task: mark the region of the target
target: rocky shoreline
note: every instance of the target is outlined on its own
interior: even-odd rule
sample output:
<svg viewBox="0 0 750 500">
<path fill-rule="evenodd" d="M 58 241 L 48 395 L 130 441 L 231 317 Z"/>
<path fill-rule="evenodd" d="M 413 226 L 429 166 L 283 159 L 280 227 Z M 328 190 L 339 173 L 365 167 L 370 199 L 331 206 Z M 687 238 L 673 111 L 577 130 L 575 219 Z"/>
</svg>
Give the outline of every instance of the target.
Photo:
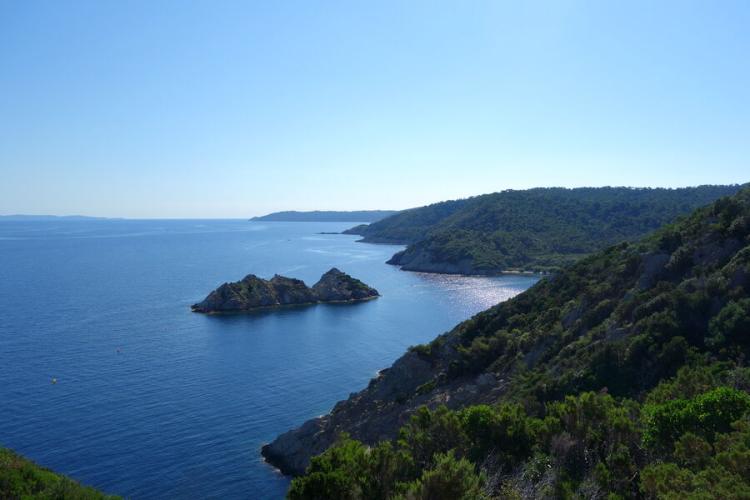
<svg viewBox="0 0 750 500">
<path fill-rule="evenodd" d="M 548 271 L 519 270 L 515 269 L 493 270 L 479 269 L 475 268 L 472 259 L 466 259 L 458 262 L 436 261 L 426 252 L 410 252 L 410 247 L 393 255 L 386 263 L 390 265 L 398 266 L 401 270 L 413 272 L 471 276 L 503 276 L 507 275 L 530 276 L 544 276 L 551 273 Z"/>
<path fill-rule="evenodd" d="M 457 345 L 461 324 L 452 331 L 441 336 L 440 347 L 428 358 L 415 349 L 410 350 L 396 361 L 391 367 L 380 371 L 364 390 L 353 394 L 346 400 L 338 402 L 328 414 L 309 420 L 299 427 L 283 434 L 262 448 L 261 453 L 266 462 L 288 475 L 299 475 L 303 474 L 311 458 L 323 452 L 335 442 L 342 432 L 369 445 L 395 437 L 398 430 L 419 407 L 426 406 L 432 408 L 442 405 L 452 408 L 497 400 L 507 386 L 506 381 L 490 373 L 484 373 L 468 378 L 459 378 L 446 384 L 434 384 L 437 378 L 458 356 Z"/>
</svg>

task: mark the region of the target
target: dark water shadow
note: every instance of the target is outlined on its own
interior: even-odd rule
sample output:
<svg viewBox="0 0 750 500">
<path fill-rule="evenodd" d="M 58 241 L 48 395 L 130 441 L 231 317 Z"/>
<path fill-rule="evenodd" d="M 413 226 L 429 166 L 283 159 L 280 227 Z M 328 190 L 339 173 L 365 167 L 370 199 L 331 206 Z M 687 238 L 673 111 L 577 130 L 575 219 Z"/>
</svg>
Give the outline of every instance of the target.
<svg viewBox="0 0 750 500">
<path fill-rule="evenodd" d="M 210 314 L 191 312 L 193 314 L 199 315 L 216 322 L 231 324 L 246 322 L 254 322 L 271 318 L 281 318 L 292 317 L 316 311 L 325 311 L 329 312 L 349 310 L 356 310 L 363 309 L 365 305 L 373 303 L 376 299 L 370 299 L 351 302 L 332 302 L 294 305 L 275 307 L 269 307 L 250 311 L 240 312 L 231 312 Z"/>
</svg>

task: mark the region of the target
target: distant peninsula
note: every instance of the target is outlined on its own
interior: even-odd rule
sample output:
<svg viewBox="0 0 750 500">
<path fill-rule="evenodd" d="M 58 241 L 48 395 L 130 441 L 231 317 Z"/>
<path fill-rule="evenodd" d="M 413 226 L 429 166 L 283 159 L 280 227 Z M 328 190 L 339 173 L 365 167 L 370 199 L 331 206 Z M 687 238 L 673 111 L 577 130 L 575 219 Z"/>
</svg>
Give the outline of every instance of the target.
<svg viewBox="0 0 750 500">
<path fill-rule="evenodd" d="M 304 222 L 358 222 L 369 223 L 378 221 L 395 214 L 398 211 L 386 210 L 366 210 L 362 211 L 287 211 L 277 212 L 266 215 L 251 218 L 250 221 L 269 221 Z"/>
<path fill-rule="evenodd" d="M 251 312 L 255 310 L 291 306 L 310 305 L 320 303 L 345 303 L 363 301 L 379 297 L 377 290 L 333 267 L 313 286 L 309 287 L 301 280 L 276 275 L 268 281 L 251 274 L 240 281 L 231 283 L 225 283 L 208 295 L 203 301 L 193 305 L 191 309 L 195 312 L 210 314 Z"/>
</svg>

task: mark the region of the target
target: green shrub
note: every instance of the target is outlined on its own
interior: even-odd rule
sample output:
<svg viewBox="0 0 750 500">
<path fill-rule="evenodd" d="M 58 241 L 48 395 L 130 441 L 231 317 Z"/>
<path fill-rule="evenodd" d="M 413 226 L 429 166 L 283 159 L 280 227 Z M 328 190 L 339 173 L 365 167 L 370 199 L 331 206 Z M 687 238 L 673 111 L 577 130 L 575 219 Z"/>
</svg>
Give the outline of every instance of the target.
<svg viewBox="0 0 750 500">
<path fill-rule="evenodd" d="M 434 467 L 424 472 L 420 478 L 407 486 L 405 494 L 397 498 L 404 500 L 476 500 L 489 499 L 482 491 L 483 476 L 475 472 L 474 465 L 466 459 L 456 459 L 453 453 L 436 454 Z"/>
<path fill-rule="evenodd" d="M 722 308 L 718 315 L 711 320 L 709 326 L 709 335 L 706 341 L 709 345 L 718 346 L 722 346 L 728 344 L 735 344 L 746 345 L 750 344 L 750 297 L 736 301 L 731 301 Z"/>
<path fill-rule="evenodd" d="M 41 467 L 9 450 L 0 448 L 0 498 L 7 499 L 51 499 L 58 500 L 95 500 L 114 499 L 119 497 L 105 495 L 92 488 L 83 486 L 68 478 Z"/>
<path fill-rule="evenodd" d="M 470 456 L 477 460 L 481 459 L 491 450 L 501 453 L 506 463 L 512 465 L 529 456 L 533 447 L 540 422 L 529 417 L 521 406 L 516 404 L 501 404 L 495 407 L 484 405 L 471 406 L 460 413 L 463 429 L 471 445 Z"/>
<path fill-rule="evenodd" d="M 671 447 L 674 442 L 684 434 L 689 432 L 702 437 L 712 442 L 716 434 L 729 431 L 732 423 L 744 416 L 750 409 L 750 396 L 746 393 L 727 387 L 720 387 L 690 399 L 679 399 L 657 404 L 647 404 L 644 408 L 644 443 L 651 447 Z"/>
</svg>

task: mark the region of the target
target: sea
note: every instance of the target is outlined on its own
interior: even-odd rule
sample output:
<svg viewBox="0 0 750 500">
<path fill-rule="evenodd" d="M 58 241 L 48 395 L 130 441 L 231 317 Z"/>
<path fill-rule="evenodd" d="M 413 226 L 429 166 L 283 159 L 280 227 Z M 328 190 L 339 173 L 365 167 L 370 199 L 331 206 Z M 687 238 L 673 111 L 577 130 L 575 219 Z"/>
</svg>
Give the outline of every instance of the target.
<svg viewBox="0 0 750 500">
<path fill-rule="evenodd" d="M 510 298 L 536 283 L 536 278 L 523 276 L 467 277 L 405 272 L 384 262 L 402 246 L 359 243 L 356 236 L 320 233 L 338 232 L 356 223 L 309 223 L 232 220 L 55 220 L 0 222 L 0 446 L 10 448 L 40 464 L 105 492 L 135 499 L 186 498 L 283 499 L 290 480 L 263 461 L 259 449 L 274 437 L 330 410 L 336 402 L 365 387 L 380 369 L 386 368 L 410 346 L 427 342 L 483 309 Z M 376 300 L 353 304 L 320 305 L 231 316 L 208 316 L 191 312 L 190 307 L 219 285 L 251 273 L 267 279 L 276 274 L 302 279 L 309 285 L 334 266 L 376 288 L 382 296 Z"/>
</svg>

